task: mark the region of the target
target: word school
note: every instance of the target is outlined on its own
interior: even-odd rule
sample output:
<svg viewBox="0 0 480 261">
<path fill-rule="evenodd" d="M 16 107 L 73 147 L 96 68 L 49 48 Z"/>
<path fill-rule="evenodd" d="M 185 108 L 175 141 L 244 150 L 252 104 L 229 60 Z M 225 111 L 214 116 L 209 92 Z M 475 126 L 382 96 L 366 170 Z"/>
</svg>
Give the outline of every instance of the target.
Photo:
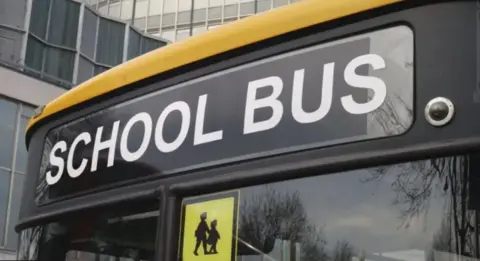
<svg viewBox="0 0 480 261">
<path fill-rule="evenodd" d="M 119 138 L 119 151 L 122 159 L 127 162 L 132 162 L 141 158 L 153 142 L 156 148 L 162 153 L 171 153 L 177 150 L 184 142 L 193 127 L 193 144 L 194 146 L 223 140 L 223 129 L 218 129 L 208 133 L 204 132 L 205 113 L 208 101 L 208 94 L 203 94 L 198 97 L 197 109 L 193 126 L 191 126 L 191 112 L 189 104 L 180 100 L 170 103 L 158 116 L 143 112 L 138 113 L 128 119 L 122 132 L 119 133 L 120 120 L 114 121 L 110 139 L 100 140 L 105 126 L 98 126 L 94 137 L 88 132 L 79 133 L 70 145 L 63 141 L 59 141 L 53 146 L 49 156 L 50 166 L 56 166 L 46 173 L 46 181 L 48 185 L 55 185 L 62 177 L 66 166 L 66 171 L 71 178 L 77 178 L 85 171 L 89 160 L 85 158 L 81 159 L 79 166 L 73 166 L 75 154 L 78 145 L 82 143 L 86 145 L 93 142 L 93 147 L 89 172 L 96 172 L 98 165 L 99 151 L 108 150 L 107 168 L 113 166 L 118 138 Z M 270 76 L 248 82 L 245 100 L 245 106 L 241 108 L 225 108 L 225 110 L 233 110 L 244 109 L 243 130 L 243 135 L 247 135 L 270 130 L 276 127 L 285 115 L 283 103 L 279 98 L 286 83 L 278 76 Z M 343 73 L 344 80 L 350 87 L 366 89 L 373 92 L 373 96 L 366 103 L 357 103 L 351 94 L 341 97 L 340 101 L 344 110 L 353 115 L 366 114 L 375 110 L 383 104 L 387 94 L 387 88 L 385 82 L 377 77 L 356 74 L 355 70 L 362 65 L 369 65 L 374 71 L 386 68 L 385 61 L 381 56 L 374 54 L 367 54 L 353 58 L 346 66 Z M 304 111 L 302 105 L 305 69 L 298 69 L 293 72 L 292 94 L 289 98 L 291 103 L 291 115 L 295 121 L 301 124 L 313 123 L 321 120 L 329 113 L 333 100 L 334 77 L 335 63 L 331 62 L 323 65 L 323 77 L 321 81 L 322 94 L 316 110 L 311 112 Z M 172 112 L 179 112 L 181 116 L 181 125 L 178 134 L 173 141 L 168 142 L 164 140 L 163 132 L 165 121 Z M 137 124 L 142 125 L 144 131 L 139 147 L 135 149 L 127 148 L 127 143 L 132 127 Z M 254 120 L 256 111 L 262 108 L 270 108 L 271 116 L 267 119 L 255 122 Z M 257 91 L 262 88 L 272 88 L 271 94 L 266 97 L 257 98 Z M 66 161 L 58 154 L 67 155 Z M 53 173 L 54 169 L 58 170 Z"/>
</svg>

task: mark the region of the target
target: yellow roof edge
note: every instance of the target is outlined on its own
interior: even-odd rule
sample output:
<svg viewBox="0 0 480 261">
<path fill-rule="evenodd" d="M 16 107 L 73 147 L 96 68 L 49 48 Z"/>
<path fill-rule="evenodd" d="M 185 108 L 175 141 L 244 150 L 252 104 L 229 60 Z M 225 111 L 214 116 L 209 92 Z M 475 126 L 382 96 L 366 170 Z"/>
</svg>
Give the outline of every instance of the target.
<svg viewBox="0 0 480 261">
<path fill-rule="evenodd" d="M 27 131 L 34 125 L 43 119 L 51 115 L 75 105 L 143 79 L 211 56 L 266 39 L 313 25 L 383 6 L 403 1 L 402 0 L 305 0 L 304 1 L 278 8 L 228 24 L 186 39 L 155 50 L 119 65 L 105 72 L 94 77 L 63 94 L 46 105 L 41 113 L 30 119 L 27 126 Z"/>
</svg>

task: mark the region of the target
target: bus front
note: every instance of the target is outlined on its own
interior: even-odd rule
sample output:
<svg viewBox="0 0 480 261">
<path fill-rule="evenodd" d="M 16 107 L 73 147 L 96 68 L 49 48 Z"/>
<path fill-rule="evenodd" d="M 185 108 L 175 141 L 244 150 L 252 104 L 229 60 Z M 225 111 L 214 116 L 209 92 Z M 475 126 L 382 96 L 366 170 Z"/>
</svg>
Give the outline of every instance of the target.
<svg viewBox="0 0 480 261">
<path fill-rule="evenodd" d="M 475 1 L 307 0 L 244 19 L 151 52 L 105 72 L 73 89 L 44 107 L 30 122 L 26 137 L 29 157 L 19 221 L 15 229 L 19 234 L 18 260 L 55 261 L 365 261 L 423 261 L 478 260 L 480 256 L 479 170 L 480 123 L 477 119 L 480 110 L 478 36 L 478 5 Z"/>
</svg>

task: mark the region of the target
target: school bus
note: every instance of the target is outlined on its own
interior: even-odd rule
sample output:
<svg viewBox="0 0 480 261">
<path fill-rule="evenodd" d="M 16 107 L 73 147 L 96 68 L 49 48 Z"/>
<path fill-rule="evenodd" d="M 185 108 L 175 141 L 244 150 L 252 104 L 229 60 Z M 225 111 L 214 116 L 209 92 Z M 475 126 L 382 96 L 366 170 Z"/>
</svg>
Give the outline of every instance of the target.
<svg viewBox="0 0 480 261">
<path fill-rule="evenodd" d="M 478 260 L 479 250 L 478 149 L 480 145 L 478 39 L 479 6 L 475 1 L 307 0 L 244 19 L 151 52 L 113 68 L 81 84 L 39 109 L 28 124 L 26 137 L 29 159 L 17 229 L 19 236 L 18 260 L 65 261 L 77 260 L 234 261 L 266 260 L 283 261 L 427 260 L 432 261 L 461 259 Z"/>
</svg>

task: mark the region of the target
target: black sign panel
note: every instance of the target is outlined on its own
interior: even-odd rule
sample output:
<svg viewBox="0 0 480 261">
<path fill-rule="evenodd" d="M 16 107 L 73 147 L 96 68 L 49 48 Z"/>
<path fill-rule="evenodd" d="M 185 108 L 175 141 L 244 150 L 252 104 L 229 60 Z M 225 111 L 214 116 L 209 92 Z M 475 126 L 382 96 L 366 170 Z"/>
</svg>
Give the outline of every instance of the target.
<svg viewBox="0 0 480 261">
<path fill-rule="evenodd" d="M 413 99 L 408 93 L 402 102 L 392 103 L 391 97 L 398 97 L 395 91 L 397 84 L 411 93 L 413 86 L 410 71 L 401 65 L 413 49 L 413 37 L 407 27 L 398 27 L 359 37 L 295 51 L 224 71 L 175 86 L 106 109 L 50 131 L 46 140 L 36 202 L 41 204 L 62 197 L 108 184 L 154 175 L 168 175 L 191 169 L 305 149 L 393 135 L 405 132 L 412 122 L 412 118 L 401 116 L 403 111 L 410 111 Z M 404 125 L 389 126 L 389 121 L 373 124 L 381 119 L 385 108 L 390 108 L 403 118 Z M 388 46 L 378 46 L 383 40 L 396 38 L 399 34 L 401 58 L 396 59 Z"/>
</svg>

